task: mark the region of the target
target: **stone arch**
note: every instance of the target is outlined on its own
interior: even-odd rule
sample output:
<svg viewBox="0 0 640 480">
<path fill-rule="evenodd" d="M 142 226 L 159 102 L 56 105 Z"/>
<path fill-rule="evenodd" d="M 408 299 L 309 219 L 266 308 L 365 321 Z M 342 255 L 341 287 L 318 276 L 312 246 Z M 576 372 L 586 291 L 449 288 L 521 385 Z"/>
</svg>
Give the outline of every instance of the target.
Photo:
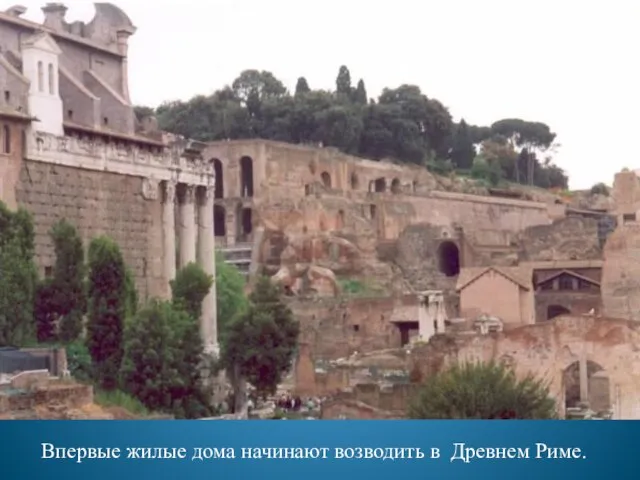
<svg viewBox="0 0 640 480">
<path fill-rule="evenodd" d="M 591 410 L 598 416 L 607 415 L 611 410 L 611 386 L 609 376 L 603 366 L 591 360 L 575 361 L 562 371 L 562 385 L 564 396 L 565 416 L 572 418 L 583 418 L 586 411 Z"/>
<path fill-rule="evenodd" d="M 215 187 L 214 198 L 219 199 L 224 198 L 224 182 L 222 162 L 217 158 L 213 158 L 211 161 L 213 165 L 215 177 Z"/>
<path fill-rule="evenodd" d="M 358 189 L 359 185 L 359 180 L 358 176 L 356 172 L 352 172 L 350 178 L 350 183 L 351 189 L 356 190 Z"/>
<path fill-rule="evenodd" d="M 448 277 L 458 276 L 460 270 L 460 258 L 459 249 L 455 242 L 449 240 L 445 240 L 439 246 L 437 252 L 439 271 Z"/>
<path fill-rule="evenodd" d="M 237 237 L 240 242 L 246 242 L 251 240 L 252 231 L 253 225 L 253 210 L 249 207 L 243 207 L 242 205 L 238 205 L 236 220 L 237 230 Z"/>
<path fill-rule="evenodd" d="M 401 192 L 401 186 L 400 181 L 398 178 L 394 178 L 391 183 L 391 192 L 395 194 L 397 194 Z"/>
<path fill-rule="evenodd" d="M 325 171 L 323 171 L 321 175 L 321 179 L 322 183 L 325 188 L 329 189 L 332 187 L 331 178 L 331 177 L 329 173 Z"/>
<path fill-rule="evenodd" d="M 254 193 L 253 159 L 249 156 L 243 156 L 240 160 L 240 197 L 253 197 Z"/>
<path fill-rule="evenodd" d="M 226 211 L 224 207 L 219 205 L 214 205 L 214 235 L 217 237 L 226 237 Z"/>
<path fill-rule="evenodd" d="M 564 315 L 570 315 L 571 311 L 565 306 L 554 304 L 548 306 L 547 311 L 547 320 L 551 320 L 559 316 Z"/>
</svg>

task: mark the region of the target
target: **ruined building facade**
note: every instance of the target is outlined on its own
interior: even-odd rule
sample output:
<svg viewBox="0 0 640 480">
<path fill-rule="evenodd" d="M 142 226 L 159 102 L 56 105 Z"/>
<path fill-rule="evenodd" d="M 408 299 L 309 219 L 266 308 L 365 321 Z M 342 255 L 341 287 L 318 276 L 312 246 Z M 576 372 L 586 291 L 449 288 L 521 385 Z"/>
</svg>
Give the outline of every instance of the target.
<svg viewBox="0 0 640 480">
<path fill-rule="evenodd" d="M 133 271 L 141 297 L 166 296 L 177 267 L 198 261 L 208 273 L 215 274 L 213 220 L 214 168 L 200 154 L 201 145 L 160 133 L 151 118 L 138 123 L 129 97 L 127 44 L 136 29 L 123 11 L 109 3 L 96 3 L 96 15 L 90 23 L 65 21 L 66 6 L 51 3 L 43 8 L 45 19 L 43 26 L 23 19 L 24 7 L 14 7 L 0 14 L 0 122 L 2 138 L 0 153 L 0 198 L 11 207 L 23 206 L 33 213 L 36 227 L 36 255 L 41 274 L 48 275 L 55 259 L 48 231 L 57 220 L 65 218 L 76 226 L 86 243 L 95 236 L 106 234 L 118 242 L 128 265 Z M 207 348 L 215 349 L 217 344 L 215 288 L 204 302 L 202 330 Z"/>
</svg>

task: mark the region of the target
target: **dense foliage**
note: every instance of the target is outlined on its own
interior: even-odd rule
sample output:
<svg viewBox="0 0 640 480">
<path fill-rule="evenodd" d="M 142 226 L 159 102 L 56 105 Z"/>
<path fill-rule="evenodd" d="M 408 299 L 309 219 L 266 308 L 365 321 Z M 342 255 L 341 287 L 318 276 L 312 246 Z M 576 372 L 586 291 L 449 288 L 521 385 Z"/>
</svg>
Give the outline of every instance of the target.
<svg viewBox="0 0 640 480">
<path fill-rule="evenodd" d="M 36 315 L 38 326 L 38 337 L 40 341 L 45 341 L 48 333 L 53 331 L 48 323 L 52 318 L 60 320 L 58 335 L 63 342 L 70 342 L 75 340 L 81 335 L 83 328 L 83 317 L 86 311 L 85 274 L 85 267 L 84 248 L 81 239 L 74 226 L 63 219 L 54 225 L 50 232 L 56 259 L 51 280 L 45 280 L 38 290 L 40 301 L 44 301 L 44 305 L 39 303 Z"/>
<path fill-rule="evenodd" d="M 293 317 L 292 311 L 283 301 L 279 288 L 272 283 L 269 278 L 261 277 L 256 283 L 255 287 L 249 298 L 249 307 L 243 314 L 230 322 L 221 351 L 221 361 L 227 368 L 232 369 L 254 386 L 259 395 L 274 393 L 283 376 L 289 369 L 295 356 L 300 328 L 299 324 Z"/>
<path fill-rule="evenodd" d="M 37 281 L 37 271 L 34 261 L 34 255 L 35 251 L 34 242 L 35 235 L 32 217 L 27 211 L 21 208 L 15 212 L 10 211 L 4 203 L 0 202 L 0 346 L 7 345 L 21 345 L 32 341 L 35 337 L 34 304 Z"/>
<path fill-rule="evenodd" d="M 248 300 L 244 290 L 245 288 L 245 280 L 237 267 L 224 261 L 222 254 L 218 252 L 216 255 L 216 282 L 218 337 L 220 342 L 224 343 L 232 321 L 245 312 L 248 306 Z"/>
<path fill-rule="evenodd" d="M 89 265 L 89 318 L 87 332 L 87 345 L 91 355 L 95 379 L 103 389 L 108 390 L 115 388 L 118 384 L 119 373 L 123 354 L 123 334 L 127 303 L 126 270 L 124 261 L 118 245 L 108 237 L 102 236 L 91 240 L 88 253 Z"/>
<path fill-rule="evenodd" d="M 177 272 L 176 277 L 171 283 L 173 295 L 172 303 L 153 300 L 138 312 L 132 321 L 128 323 L 125 335 L 125 354 L 122 367 L 122 383 L 125 390 L 141 401 L 148 409 L 168 412 L 179 418 L 200 418 L 211 413 L 208 396 L 202 380 L 204 349 L 199 327 L 199 320 L 203 301 L 213 284 L 213 278 L 205 273 L 198 265 L 191 263 Z"/>
<path fill-rule="evenodd" d="M 544 384 L 530 375 L 523 379 L 518 379 L 513 371 L 502 364 L 492 363 L 467 363 L 459 365 L 455 365 L 449 369 L 427 378 L 412 401 L 408 412 L 410 418 L 419 419 L 550 419 L 556 417 L 555 404 Z"/>
<path fill-rule="evenodd" d="M 567 187 L 567 178 L 562 170 L 552 164 L 548 153 L 553 150 L 556 135 L 543 123 L 512 119 L 499 120 L 490 126 L 472 126 L 463 121 L 454 122 L 447 108 L 439 101 L 424 94 L 418 86 L 405 84 L 395 88 L 386 88 L 376 100 L 368 98 L 364 81 L 360 79 L 354 88 L 348 67 L 340 66 L 334 91 L 312 90 L 304 77 L 299 78 L 293 95 L 270 71 L 245 70 L 228 86 L 208 96 L 200 95 L 189 100 L 168 102 L 154 110 L 146 107 L 135 108 L 139 117 L 154 113 L 158 117 L 160 128 L 202 141 L 251 138 L 261 138 L 300 144 L 309 143 L 335 147 L 347 153 L 374 159 L 390 158 L 400 162 L 424 165 L 440 173 L 455 170 L 469 173 L 479 153 L 481 159 L 492 164 L 488 171 L 491 177 L 546 187 Z M 482 175 L 486 169 L 475 169 L 475 176 Z"/>
</svg>

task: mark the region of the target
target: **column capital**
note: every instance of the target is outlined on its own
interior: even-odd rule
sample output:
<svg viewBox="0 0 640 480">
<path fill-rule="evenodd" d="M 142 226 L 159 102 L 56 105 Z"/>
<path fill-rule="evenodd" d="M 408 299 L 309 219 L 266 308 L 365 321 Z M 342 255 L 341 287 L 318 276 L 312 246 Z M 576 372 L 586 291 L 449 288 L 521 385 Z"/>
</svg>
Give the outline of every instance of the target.
<svg viewBox="0 0 640 480">
<path fill-rule="evenodd" d="M 176 189 L 176 182 L 172 181 L 166 181 L 165 184 L 165 201 L 168 203 L 172 203 L 175 201 Z"/>
<path fill-rule="evenodd" d="M 195 199 L 196 190 L 196 186 L 194 185 L 186 184 L 184 190 L 184 203 L 190 203 L 188 204 L 194 203 Z"/>
</svg>

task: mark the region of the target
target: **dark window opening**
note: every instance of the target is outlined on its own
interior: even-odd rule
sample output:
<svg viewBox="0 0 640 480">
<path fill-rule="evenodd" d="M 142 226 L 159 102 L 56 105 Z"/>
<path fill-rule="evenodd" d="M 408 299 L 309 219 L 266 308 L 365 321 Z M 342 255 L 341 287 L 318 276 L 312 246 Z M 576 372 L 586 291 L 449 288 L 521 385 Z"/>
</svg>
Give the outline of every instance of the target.
<svg viewBox="0 0 640 480">
<path fill-rule="evenodd" d="M 353 331 L 355 332 L 359 332 L 360 330 L 360 326 L 358 324 L 354 324 L 353 327 Z"/>
<path fill-rule="evenodd" d="M 240 159 L 240 167 L 241 197 L 253 197 L 254 193 L 253 170 L 253 162 L 252 158 L 248 156 L 245 156 Z"/>
<path fill-rule="evenodd" d="M 9 90 L 5 90 L 4 93 L 4 98 L 6 103 L 9 103 L 10 101 L 11 95 Z"/>
<path fill-rule="evenodd" d="M 3 129 L 2 135 L 3 145 L 3 151 L 6 155 L 7 154 L 11 153 L 11 131 L 9 126 L 4 124 Z"/>
<path fill-rule="evenodd" d="M 222 164 L 220 160 L 214 157 L 213 162 L 215 178 L 215 185 L 214 196 L 216 199 L 220 199 L 224 197 L 224 184 L 223 171 Z"/>
<path fill-rule="evenodd" d="M 68 118 L 71 120 L 73 119 L 73 110 L 68 110 L 67 113 Z"/>
<path fill-rule="evenodd" d="M 329 173 L 325 171 L 321 175 L 321 179 L 324 187 L 328 189 L 330 189 L 332 185 L 331 181 L 331 177 Z"/>
<path fill-rule="evenodd" d="M 392 180 L 391 187 L 391 192 L 395 194 L 397 194 L 401 192 L 401 187 L 399 179 L 395 178 Z"/>
<path fill-rule="evenodd" d="M 354 171 L 351 175 L 350 181 L 351 187 L 354 190 L 358 189 L 359 185 L 359 180 L 357 175 Z"/>
<path fill-rule="evenodd" d="M 574 288 L 574 281 L 573 277 L 566 275 L 561 275 L 558 281 L 559 286 L 559 290 L 573 290 Z"/>
<path fill-rule="evenodd" d="M 103 123 L 106 127 L 109 123 L 109 121 L 108 117 L 104 117 L 103 119 Z"/>
<path fill-rule="evenodd" d="M 635 222 L 636 220 L 636 213 L 633 213 L 629 214 L 623 214 L 623 222 Z"/>
<path fill-rule="evenodd" d="M 373 183 L 373 190 L 374 192 L 381 193 L 386 191 L 386 179 L 384 178 L 377 178 Z"/>
</svg>

